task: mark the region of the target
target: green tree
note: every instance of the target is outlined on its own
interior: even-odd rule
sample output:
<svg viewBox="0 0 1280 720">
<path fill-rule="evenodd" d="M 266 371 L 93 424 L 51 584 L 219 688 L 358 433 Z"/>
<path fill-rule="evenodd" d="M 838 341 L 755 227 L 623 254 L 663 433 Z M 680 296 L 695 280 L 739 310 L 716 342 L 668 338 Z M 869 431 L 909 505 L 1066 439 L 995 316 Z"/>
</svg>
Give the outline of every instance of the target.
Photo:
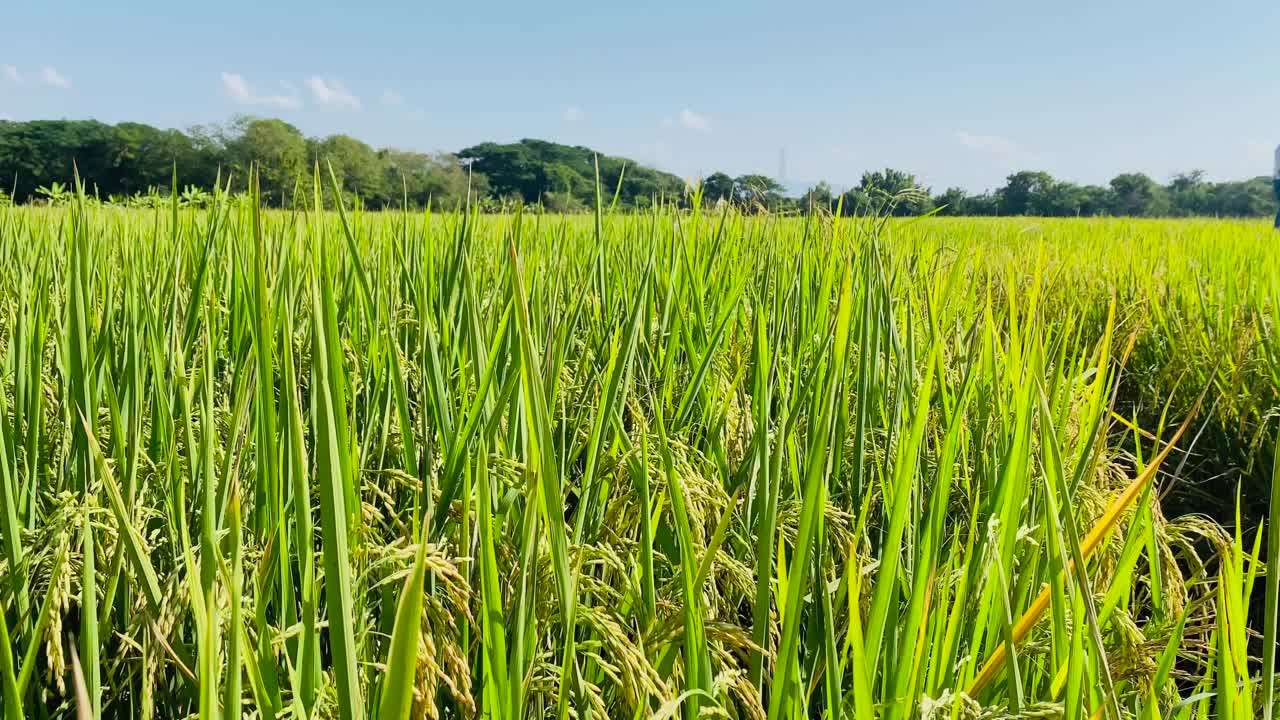
<svg viewBox="0 0 1280 720">
<path fill-rule="evenodd" d="M 942 208 L 939 213 L 943 215 L 960 216 L 969 214 L 969 195 L 961 188 L 953 187 L 946 190 L 934 199 L 935 206 Z"/>
<path fill-rule="evenodd" d="M 1127 173 L 1114 177 L 1110 183 L 1114 214 L 1128 216 L 1163 216 L 1169 214 L 1170 207 L 1167 193 L 1165 189 L 1145 174 L 1137 173 Z"/>
<path fill-rule="evenodd" d="M 1210 186 L 1205 180 L 1205 173 L 1201 170 L 1193 170 L 1174 175 L 1168 186 L 1168 191 L 1172 214 L 1183 216 L 1189 216 L 1210 214 L 1211 206 Z"/>
<path fill-rule="evenodd" d="M 114 127 L 114 182 L 109 178 L 101 178 L 111 185 L 113 191 L 128 194 L 147 191 L 152 188 L 168 190 L 176 167 L 180 175 L 180 182 L 207 188 L 213 184 L 215 176 L 207 174 L 199 161 L 196 148 L 191 137 L 177 130 L 164 130 L 140 123 L 120 123 Z"/>
<path fill-rule="evenodd" d="M 586 147 L 565 145 L 539 140 L 526 139 L 512 144 L 484 143 L 461 150 L 457 154 L 464 164 L 487 177 L 495 195 L 506 198 L 539 199 L 545 192 L 568 192 L 584 204 L 593 206 L 596 189 L 596 168 L 598 163 L 600 188 L 603 195 L 610 197 L 619 189 L 619 201 L 625 206 L 634 207 L 650 202 L 655 198 L 678 200 L 684 196 L 685 182 L 676 176 L 639 165 L 626 159 L 599 154 Z"/>
<path fill-rule="evenodd" d="M 112 185 L 120 178 L 115 168 L 114 135 L 111 126 L 95 121 L 53 121 L 7 122 L 0 125 L 0 174 L 6 187 L 12 187 L 14 199 L 20 202 L 30 200 L 38 187 L 51 185 L 56 182 L 71 186 L 77 170 L 91 192 L 100 183 L 103 194 L 110 193 Z"/>
<path fill-rule="evenodd" d="M 1052 176 L 1045 172 L 1037 171 L 1020 171 L 1008 176 L 1005 185 L 996 192 L 1001 215 L 1033 215 L 1044 206 L 1044 198 L 1054 183 Z"/>
<path fill-rule="evenodd" d="M 703 206 L 713 205 L 720 201 L 732 202 L 734 198 L 734 181 L 732 177 L 722 172 L 715 172 L 702 181 Z"/>
<path fill-rule="evenodd" d="M 873 204 L 872 198 L 858 186 L 848 190 L 841 195 L 840 200 L 843 216 L 863 215 L 875 209 L 880 201 Z"/>
<path fill-rule="evenodd" d="M 758 174 L 744 174 L 734 179 L 733 194 L 734 201 L 743 209 L 749 211 L 777 211 L 782 204 L 784 188 L 781 184 L 769 177 Z"/>
<path fill-rule="evenodd" d="M 834 211 L 834 202 L 835 196 L 829 184 L 824 181 L 820 181 L 804 193 L 799 200 L 800 209 L 806 212 L 818 211 L 829 212 Z"/>
<path fill-rule="evenodd" d="M 1275 211 L 1273 192 L 1270 178 L 1263 176 L 1240 182 L 1227 182 L 1213 184 L 1210 189 L 1208 205 L 1212 210 L 1213 215 L 1227 217 L 1256 217 L 1260 216 L 1271 217 Z"/>
<path fill-rule="evenodd" d="M 396 200 L 407 200 L 411 207 L 424 208 L 429 203 L 434 207 L 452 209 L 465 205 L 468 200 L 468 192 L 474 201 L 489 195 L 489 186 L 485 175 L 472 172 L 461 164 L 455 156 L 443 154 L 429 154 L 391 149 L 379 151 L 385 182 Z"/>
<path fill-rule="evenodd" d="M 202 187 L 211 187 L 218 178 L 225 185 L 229 180 L 234 181 L 234 168 L 227 153 L 227 143 L 229 139 L 229 132 L 227 128 L 216 125 L 197 125 L 191 127 L 184 133 L 191 144 L 191 156 L 186 167 L 180 164 L 178 169 L 180 177 L 183 181 L 197 184 Z"/>
<path fill-rule="evenodd" d="M 277 119 L 242 117 L 234 122 L 225 147 L 228 161 L 242 179 L 247 177 L 249 166 L 255 166 L 259 175 L 262 194 L 265 202 L 286 206 L 292 204 L 294 188 L 309 184 L 311 175 L 308 160 L 308 149 L 305 137 L 295 126 Z"/>
<path fill-rule="evenodd" d="M 878 207 L 887 207 L 893 215 L 908 216 L 924 214 L 933 208 L 933 202 L 926 188 L 921 188 L 914 174 L 890 168 L 878 171 L 864 172 L 858 188 L 872 205 Z"/>
<path fill-rule="evenodd" d="M 314 156 L 324 169 L 326 164 L 331 165 L 336 176 L 341 180 L 344 191 L 359 197 L 367 206 L 382 207 L 393 204 L 400 193 L 392 194 L 384 168 L 384 161 L 372 147 L 347 135 L 331 135 L 315 145 Z"/>
</svg>

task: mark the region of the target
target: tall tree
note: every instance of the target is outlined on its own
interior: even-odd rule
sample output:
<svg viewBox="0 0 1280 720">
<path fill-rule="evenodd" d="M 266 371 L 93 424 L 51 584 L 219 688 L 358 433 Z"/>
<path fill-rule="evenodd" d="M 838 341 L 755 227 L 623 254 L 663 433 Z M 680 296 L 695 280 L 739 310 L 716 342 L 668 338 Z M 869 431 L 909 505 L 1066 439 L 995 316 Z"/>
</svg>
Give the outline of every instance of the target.
<svg viewBox="0 0 1280 720">
<path fill-rule="evenodd" d="M 922 214 L 932 209 L 933 202 L 926 188 L 922 188 L 913 174 L 890 168 L 884 170 L 864 172 L 858 188 L 868 201 L 875 207 L 886 206 L 893 215 L 905 216 Z"/>
<path fill-rule="evenodd" d="M 1118 215 L 1141 216 L 1160 216 L 1169 214 L 1170 207 L 1165 189 L 1145 174 L 1137 173 L 1127 173 L 1112 178 L 1110 185 L 1113 196 L 1113 212 Z"/>
<path fill-rule="evenodd" d="M 227 158 L 244 179 L 251 164 L 256 166 L 264 199 L 274 204 L 287 205 L 291 203 L 293 191 L 310 176 L 308 164 L 308 151 L 306 139 L 296 127 L 281 120 L 248 117 L 238 119 L 233 125 L 233 136 L 226 145 Z"/>
<path fill-rule="evenodd" d="M 462 165 L 455 156 L 444 154 L 430 154 L 392 149 L 386 149 L 378 152 L 385 181 L 396 201 L 407 200 L 411 206 L 418 208 L 426 207 L 429 202 L 433 207 L 452 209 L 466 204 L 469 193 L 472 200 L 485 197 L 490 193 L 487 179 L 483 174 L 473 173 Z"/>
<path fill-rule="evenodd" d="M 90 191 L 100 182 L 106 191 L 119 178 L 115 168 L 114 135 L 110 126 L 93 120 L 81 121 L 55 120 L 0 124 L 0 173 L 6 187 L 12 188 L 15 201 L 26 201 L 36 196 L 38 188 L 58 183 L 70 185 L 77 171 L 87 181 Z"/>
<path fill-rule="evenodd" d="M 383 161 L 374 149 L 368 145 L 347 135 L 331 135 L 315 145 L 314 154 L 321 164 L 330 164 L 338 178 L 342 178 L 344 191 L 356 195 L 371 207 L 383 207 L 395 201 L 383 167 Z"/>
<path fill-rule="evenodd" d="M 714 172 L 702 181 L 703 206 L 721 201 L 732 202 L 734 198 L 734 179 L 724 172 Z"/>
<path fill-rule="evenodd" d="M 801 209 L 807 212 L 814 211 L 830 212 L 834 210 L 834 194 L 830 185 L 825 181 L 820 181 L 801 196 L 799 203 Z"/>
<path fill-rule="evenodd" d="M 1002 215 L 1024 215 L 1035 214 L 1038 209 L 1044 206 L 1043 196 L 1048 193 L 1054 182 L 1053 177 L 1046 172 L 1034 171 L 1020 171 L 1008 176 L 1004 187 L 997 191 L 999 210 Z"/>
<path fill-rule="evenodd" d="M 541 140 L 525 139 L 517 143 L 506 144 L 484 143 L 466 148 L 456 153 L 462 162 L 487 177 L 495 195 L 531 202 L 543 197 L 544 193 L 566 192 L 588 207 L 595 202 L 597 164 L 602 193 L 611 196 L 617 190 L 620 202 L 629 206 L 644 206 L 657 197 L 676 202 L 684 196 L 685 182 L 677 176 L 642 166 L 622 158 L 599 154 L 586 147 L 564 145 Z"/>
<path fill-rule="evenodd" d="M 749 211 L 777 211 L 782 203 L 784 189 L 782 185 L 768 176 L 757 174 L 745 174 L 734 179 L 733 197 L 735 202 L 743 209 Z"/>
</svg>

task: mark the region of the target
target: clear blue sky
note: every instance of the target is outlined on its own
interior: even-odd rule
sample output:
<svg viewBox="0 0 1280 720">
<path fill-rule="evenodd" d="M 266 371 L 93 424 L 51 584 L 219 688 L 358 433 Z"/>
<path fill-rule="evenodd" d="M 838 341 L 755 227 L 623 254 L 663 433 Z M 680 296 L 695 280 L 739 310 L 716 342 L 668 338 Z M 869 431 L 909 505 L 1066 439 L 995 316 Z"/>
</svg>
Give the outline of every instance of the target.
<svg viewBox="0 0 1280 720">
<path fill-rule="evenodd" d="M 135 120 L 168 127 L 227 121 L 239 112 L 280 116 L 311 135 L 345 132 L 368 142 L 422 150 L 454 150 L 479 141 L 537 137 L 590 146 L 692 177 L 718 170 L 778 174 L 780 149 L 784 148 L 788 183 L 827 179 L 837 185 L 854 183 L 863 171 L 888 165 L 914 172 L 937 190 L 954 184 L 973 190 L 995 187 L 1014 169 L 1040 169 L 1080 182 L 1103 182 L 1121 171 L 1141 170 L 1162 181 L 1175 172 L 1199 167 L 1218 180 L 1268 174 L 1280 132 L 1280 3 L 1276 0 L 1081 0 L 1070 2 L 999 0 L 890 2 L 593 2 L 381 3 L 216 0 L 210 3 L 68 1 L 7 3 L 0 26 L 0 115 L 14 119 L 91 117 L 110 122 Z"/>
</svg>

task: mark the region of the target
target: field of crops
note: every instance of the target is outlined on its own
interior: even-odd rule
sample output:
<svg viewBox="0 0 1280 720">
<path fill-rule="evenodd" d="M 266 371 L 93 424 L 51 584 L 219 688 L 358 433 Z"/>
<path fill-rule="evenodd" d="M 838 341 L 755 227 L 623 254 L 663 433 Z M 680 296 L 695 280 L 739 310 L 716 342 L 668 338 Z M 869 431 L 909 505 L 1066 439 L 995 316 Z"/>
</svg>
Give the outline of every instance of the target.
<svg viewBox="0 0 1280 720">
<path fill-rule="evenodd" d="M 219 195 L 212 209 L 121 210 L 79 200 L 64 208 L 0 208 L 0 717 L 265 718 L 874 718 L 897 720 L 1274 717 L 1275 624 L 1280 534 L 1269 525 L 1280 376 L 1280 241 L 1265 222 L 992 219 L 846 220 L 665 212 L 571 216 L 262 211 Z"/>
</svg>

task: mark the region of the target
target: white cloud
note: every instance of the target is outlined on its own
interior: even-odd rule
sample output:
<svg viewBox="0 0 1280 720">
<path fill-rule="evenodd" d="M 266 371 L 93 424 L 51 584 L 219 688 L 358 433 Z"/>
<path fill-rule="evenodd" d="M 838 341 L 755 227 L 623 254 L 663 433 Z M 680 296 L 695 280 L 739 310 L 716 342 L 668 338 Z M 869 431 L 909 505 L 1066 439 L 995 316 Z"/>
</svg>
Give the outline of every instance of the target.
<svg viewBox="0 0 1280 720">
<path fill-rule="evenodd" d="M 13 117 L 5 113 L 0 113 L 0 121 L 13 121 L 14 119 Z"/>
<path fill-rule="evenodd" d="M 315 98 L 321 104 L 339 110 L 348 110 L 357 111 L 361 109 L 361 102 L 359 98 L 350 93 L 341 82 L 335 79 L 326 79 L 318 75 L 313 75 L 307 79 L 307 84 Z"/>
<path fill-rule="evenodd" d="M 384 89 L 381 96 L 381 100 L 384 105 L 393 106 L 401 106 L 404 102 L 404 98 L 400 93 L 392 89 Z"/>
<path fill-rule="evenodd" d="M 17 67 L 10 64 L 2 65 L 3 75 L 9 81 L 15 83 L 20 83 L 24 81 Z"/>
<path fill-rule="evenodd" d="M 254 104 L 255 96 L 248 86 L 242 75 L 234 73 L 229 73 L 224 71 L 220 74 L 224 88 L 229 95 L 238 102 L 245 104 Z"/>
<path fill-rule="evenodd" d="M 564 110 L 563 119 L 567 122 L 573 123 L 582 121 L 585 116 L 583 110 L 577 106 L 569 106 Z"/>
<path fill-rule="evenodd" d="M 706 131 L 710 129 L 710 119 L 706 116 L 687 108 L 680 111 L 678 118 L 679 123 L 683 128 L 696 131 Z"/>
<path fill-rule="evenodd" d="M 226 93 L 239 104 L 248 105 L 263 105 L 286 109 L 298 109 L 301 105 L 301 101 L 292 90 L 288 95 L 257 95 L 241 75 L 223 71 L 221 75 L 222 84 Z"/>
<path fill-rule="evenodd" d="M 44 84 L 62 89 L 69 89 L 72 85 L 71 80 L 61 74 L 54 68 L 50 66 L 46 66 L 42 69 L 40 77 Z"/>
<path fill-rule="evenodd" d="M 961 144 L 970 149 L 1000 154 L 1010 154 L 1018 152 L 1018 145 L 1008 138 L 997 135 L 974 134 L 963 130 L 956 130 L 955 136 Z"/>
</svg>

